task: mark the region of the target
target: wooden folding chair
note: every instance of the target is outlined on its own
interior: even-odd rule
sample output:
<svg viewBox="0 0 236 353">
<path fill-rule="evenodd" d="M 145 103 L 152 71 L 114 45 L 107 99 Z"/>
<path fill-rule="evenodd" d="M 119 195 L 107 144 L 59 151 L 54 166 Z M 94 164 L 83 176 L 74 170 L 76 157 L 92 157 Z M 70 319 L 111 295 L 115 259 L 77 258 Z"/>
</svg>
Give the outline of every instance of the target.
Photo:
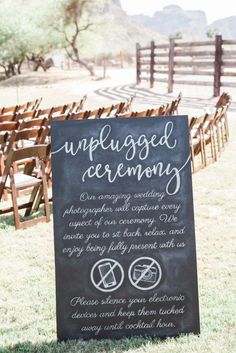
<svg viewBox="0 0 236 353">
<path fill-rule="evenodd" d="M 118 108 L 119 110 L 120 103 L 116 104 L 115 104 L 105 108 L 104 109 L 103 115 L 106 117 L 116 117 L 117 113 Z"/>
<path fill-rule="evenodd" d="M 168 116 L 172 115 L 172 113 L 174 109 L 175 101 L 170 102 L 172 103 L 167 103 L 167 105 L 165 107 L 163 114 L 164 116 Z"/>
<path fill-rule="evenodd" d="M 11 193 L 12 201 L 12 206 L 0 209 L 0 215 L 8 213 L 13 211 L 15 225 L 16 229 L 25 228 L 27 227 L 43 221 L 50 222 L 50 213 L 48 196 L 47 189 L 47 184 L 45 172 L 45 165 L 44 163 L 47 159 L 49 151 L 49 145 L 34 145 L 36 146 L 27 147 L 22 149 L 16 150 L 12 149 L 9 154 L 7 158 L 3 174 L 0 180 L 0 200 L 1 200 L 4 190 L 6 190 Z M 44 216 L 29 220 L 21 221 L 20 218 L 19 210 L 24 209 L 28 207 L 32 204 L 32 199 L 34 199 L 34 195 L 31 194 L 29 202 L 18 205 L 17 198 L 17 191 L 32 188 L 34 189 L 40 187 L 41 187 L 43 191 L 44 212 Z M 14 174 L 13 167 L 13 163 L 30 158 L 38 158 L 39 162 L 40 170 L 40 178 L 30 175 L 24 173 L 20 173 Z"/>
<path fill-rule="evenodd" d="M 147 110 L 140 112 L 132 112 L 131 117 L 149 117 L 153 114 L 154 110 L 155 109 L 147 109 Z"/>
<path fill-rule="evenodd" d="M 104 108 L 103 106 L 103 112 L 101 118 L 114 118 L 116 117 L 117 109 L 119 108 L 120 102 L 119 104 L 115 104 L 109 105 L 110 106 Z"/>
<path fill-rule="evenodd" d="M 9 133 L 7 132 L 3 133 L 5 134 L 0 134 L 0 177 L 2 176 L 4 168 L 4 156 L 8 140 L 9 136 Z M 5 189 L 3 197 L 5 201 L 9 198 L 7 196 L 7 192 Z"/>
<path fill-rule="evenodd" d="M 17 122 L 6 122 L 4 123 L 0 123 L 0 142 L 1 146 L 0 151 L 0 176 L 2 176 L 4 168 L 5 162 L 6 157 L 12 146 L 12 143 L 10 148 L 9 146 L 9 142 L 13 133 L 17 130 L 19 123 Z M 4 192 L 4 200 L 6 200 L 8 199 L 6 189 Z"/>
<path fill-rule="evenodd" d="M 41 97 L 37 99 L 27 103 L 27 111 L 32 110 L 37 110 L 42 101 L 42 97 Z"/>
<path fill-rule="evenodd" d="M 224 149 L 226 143 L 228 142 L 229 138 L 229 130 L 227 113 L 229 106 L 230 105 L 226 105 L 221 108 L 218 109 L 219 114 L 218 115 L 215 121 L 215 125 L 217 130 L 218 138 L 218 146 L 219 150 Z"/>
<path fill-rule="evenodd" d="M 63 112 L 63 114 L 71 114 L 75 111 L 77 103 L 75 102 L 74 102 L 70 104 L 67 104 L 66 108 Z"/>
<path fill-rule="evenodd" d="M 6 132 L 2 134 L 0 134 L 0 154 L 3 154 L 5 150 L 9 135 L 9 134 L 10 133 Z"/>
<path fill-rule="evenodd" d="M 130 96 L 125 103 L 125 107 L 124 105 L 122 112 L 124 112 L 122 113 L 132 111 L 132 106 L 135 96 L 135 95 L 131 96 Z"/>
<path fill-rule="evenodd" d="M 115 114 L 115 116 L 119 117 L 119 115 L 127 113 L 126 112 L 125 108 L 126 106 L 126 102 L 119 102 L 121 103 L 117 104 L 117 108 Z"/>
<path fill-rule="evenodd" d="M 201 169 L 205 167 L 206 164 L 205 159 L 205 153 L 203 140 L 202 125 L 205 121 L 206 115 L 204 115 L 196 119 L 195 117 L 190 120 L 189 125 L 190 146 L 191 159 L 192 163 L 192 172 L 194 173 Z M 196 158 L 199 154 L 200 156 L 200 162 L 198 166 Z"/>
<path fill-rule="evenodd" d="M 25 103 L 24 103 L 20 105 L 17 106 L 17 112 L 22 113 L 27 111 L 28 109 L 28 104 L 30 103 L 27 102 Z"/>
<path fill-rule="evenodd" d="M 100 119 L 104 111 L 104 108 L 99 108 L 99 109 L 92 111 L 90 116 L 94 117 L 96 119 Z"/>
<path fill-rule="evenodd" d="M 35 118 L 46 117 L 47 119 L 51 119 L 50 118 L 53 112 L 53 107 L 49 108 L 43 109 L 40 109 L 38 110 L 36 116 L 35 114 Z"/>
<path fill-rule="evenodd" d="M 25 119 L 19 122 L 18 128 L 19 132 L 21 130 L 35 128 L 40 128 L 42 126 L 46 126 L 47 124 L 48 119 L 44 117 L 39 117 L 41 118 L 30 119 L 32 120 Z"/>
<path fill-rule="evenodd" d="M 4 151 L 1 156 L 1 175 L 2 175 L 9 154 L 12 149 L 19 149 L 24 147 L 29 146 L 40 144 L 44 144 L 46 139 L 47 135 L 45 131 L 47 128 L 42 127 L 39 129 L 36 128 L 32 129 L 27 129 L 19 131 L 15 130 L 9 135 L 7 143 Z M 23 164 L 25 169 L 26 169 L 31 173 L 33 172 L 34 168 L 38 169 L 38 161 L 34 159 L 29 158 L 22 160 L 13 163 L 13 169 L 14 173 L 18 173 L 18 168 Z M 7 200 L 7 193 L 8 192 L 4 191 L 4 199 Z"/>
<path fill-rule="evenodd" d="M 211 163 L 216 161 L 217 159 L 216 138 L 215 119 L 216 121 L 218 112 L 216 111 L 215 113 L 209 114 L 205 114 L 205 116 L 204 120 L 201 125 L 201 127 L 203 146 L 205 165 L 205 166 L 209 165 Z M 208 151 L 208 146 L 210 146 L 210 154 Z"/>
<path fill-rule="evenodd" d="M 62 121 L 67 120 L 69 119 L 69 115 L 71 114 L 69 114 L 65 113 L 67 114 L 62 114 L 54 116 L 52 114 L 48 120 L 47 118 L 48 122 L 48 125 L 51 125 L 51 121 Z"/>
<path fill-rule="evenodd" d="M 118 104 L 117 105 L 117 109 L 115 115 L 115 116 L 119 117 L 121 115 L 126 114 L 132 111 L 132 109 L 131 109 L 133 101 L 135 96 L 132 96 L 128 98 L 126 102 L 121 102 Z"/>
<path fill-rule="evenodd" d="M 73 109 L 72 113 L 76 113 L 81 112 L 84 108 L 85 103 L 87 99 L 87 95 L 84 95 L 81 100 L 77 103 L 75 103 L 75 105 Z"/>
<path fill-rule="evenodd" d="M 98 119 L 102 116 L 103 110 L 105 108 L 99 108 L 97 109 L 96 109 L 92 111 L 87 111 L 85 117 L 86 115 L 86 119 Z"/>
<path fill-rule="evenodd" d="M 136 113 L 137 112 L 126 112 L 128 113 L 119 114 L 114 117 L 118 118 L 128 118 L 135 117 Z"/>
<path fill-rule="evenodd" d="M 25 143 L 26 145 L 30 145 L 39 144 L 39 140 L 42 144 L 43 143 L 42 138 L 43 131 L 44 131 L 42 126 L 38 127 L 34 127 L 29 129 L 28 128 L 20 130 L 14 130 L 11 134 L 9 138 L 6 150 L 6 154 L 8 154 L 12 148 L 21 147 L 25 147 Z"/>
<path fill-rule="evenodd" d="M 33 190 L 31 196 L 30 203 L 26 209 L 25 214 L 26 217 L 28 217 L 39 210 L 40 204 L 42 204 L 44 195 L 42 186 L 35 186 Z M 51 164 L 51 155 L 49 155 L 47 159 L 47 161 L 45 165 L 45 173 L 47 182 L 47 186 L 50 187 L 51 185 L 51 175 L 52 171 Z M 52 202 L 52 198 L 48 200 Z"/>
<path fill-rule="evenodd" d="M 15 121 L 16 115 L 17 114 L 8 114 L 4 115 L 0 115 L 0 123 Z"/>
<path fill-rule="evenodd" d="M 18 122 L 14 121 L 8 121 L 10 122 L 6 122 L 0 123 L 0 134 L 3 133 L 12 131 L 17 129 L 19 124 Z"/>
<path fill-rule="evenodd" d="M 173 113 L 178 115 L 179 114 L 178 111 L 179 105 L 182 99 L 182 93 L 181 91 L 178 95 L 177 99 L 175 100 L 176 104 L 175 102 L 174 112 Z"/>
<path fill-rule="evenodd" d="M 17 112 L 18 110 L 18 105 L 13 105 L 15 106 L 5 107 L 0 108 L 0 115 L 7 114 L 13 114 Z"/>
<path fill-rule="evenodd" d="M 33 119 L 36 117 L 37 113 L 37 111 L 35 110 L 31 110 L 33 111 L 21 112 L 23 113 L 17 112 L 15 115 L 15 120 L 20 121 L 18 120 Z"/>
<path fill-rule="evenodd" d="M 164 107 L 162 114 L 163 116 L 167 116 L 171 115 L 171 113 L 172 101 L 171 103 L 167 103 Z"/>
<path fill-rule="evenodd" d="M 111 112 L 115 112 L 117 108 L 115 108 L 115 105 L 111 105 L 111 106 L 101 108 L 103 109 L 103 112 L 100 118 L 114 117 L 114 113 Z"/>
<path fill-rule="evenodd" d="M 52 115 L 52 117 L 56 117 L 57 115 L 61 115 L 66 113 L 67 112 L 68 104 L 65 104 L 65 105 L 54 107 L 52 107 L 51 117 Z"/>
<path fill-rule="evenodd" d="M 215 106 L 217 109 L 220 108 L 224 107 L 222 106 L 230 105 L 231 101 L 231 97 L 227 92 L 223 92 L 219 98 L 218 99 Z"/>
<path fill-rule="evenodd" d="M 163 105 L 159 106 L 160 107 L 154 109 L 153 115 L 156 116 L 163 116 L 164 114 L 165 107 L 166 106 Z"/>
<path fill-rule="evenodd" d="M 90 115 L 91 112 L 89 111 L 85 111 L 83 112 L 73 113 L 68 115 L 68 120 L 79 120 L 88 119 Z"/>
</svg>

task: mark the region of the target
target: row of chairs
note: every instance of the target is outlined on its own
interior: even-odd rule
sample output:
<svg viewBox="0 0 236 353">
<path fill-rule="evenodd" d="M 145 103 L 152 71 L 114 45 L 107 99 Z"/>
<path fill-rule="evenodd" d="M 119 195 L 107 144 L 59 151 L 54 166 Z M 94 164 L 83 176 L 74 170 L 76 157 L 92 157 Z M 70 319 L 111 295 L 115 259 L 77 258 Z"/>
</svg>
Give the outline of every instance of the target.
<svg viewBox="0 0 236 353">
<path fill-rule="evenodd" d="M 19 119 L 10 123 L 18 124 L 15 129 L 11 131 L 0 133 L 0 144 L 1 148 L 0 157 L 1 166 L 0 189 L 0 200 L 10 192 L 12 200 L 12 206 L 4 208 L 0 207 L 0 215 L 13 211 L 16 229 L 28 226 L 34 224 L 39 221 L 49 221 L 50 217 L 49 206 L 48 187 L 51 182 L 50 128 L 50 125 L 53 118 L 43 117 L 41 118 Z M 200 158 L 200 165 L 199 169 L 205 167 L 210 161 L 215 161 L 218 157 L 228 140 L 229 133 L 227 117 L 227 112 L 230 102 L 210 114 L 205 114 L 199 118 L 193 118 L 189 120 L 190 142 L 190 147 L 192 159 L 193 173 L 198 170 L 197 162 Z M 131 110 L 132 98 L 127 101 L 105 108 L 101 108 L 91 111 L 63 114 L 59 115 L 54 119 L 63 120 L 78 119 L 101 118 L 105 118 L 109 116 L 117 117 L 122 116 L 130 117 L 134 116 L 126 111 Z M 21 222 L 19 214 L 19 210 L 25 209 L 25 216 L 27 217 L 38 210 L 42 202 L 44 205 L 44 214 L 42 217 Z M 30 197 L 28 203 L 18 204 L 18 196 L 24 188 L 30 191 Z M 158 116 L 163 115 L 163 111 L 160 106 L 157 111 L 150 110 L 150 115 Z M 147 113 L 138 115 L 141 117 L 149 116 Z M 179 101 L 176 107 L 174 112 L 178 110 Z M 37 126 L 33 125 L 33 122 L 38 122 Z M 4 121 L 0 126 L 6 124 Z M 39 124 L 39 119 L 43 120 Z"/>
<path fill-rule="evenodd" d="M 39 104 L 36 105 L 30 105 L 30 102 L 23 105 L 29 107 L 24 110 L 18 109 L 19 106 L 14 107 L 2 108 L 3 114 L 0 113 L 0 123 L 15 122 L 20 120 L 29 119 L 36 119 L 46 117 L 49 119 L 52 119 L 59 115 L 73 113 L 79 113 L 83 108 L 87 98 L 86 94 L 79 102 L 74 102 L 70 104 L 66 104 L 61 106 L 46 108 L 48 109 L 39 109 Z M 40 104 L 41 100 L 38 100 Z"/>
<path fill-rule="evenodd" d="M 41 119 L 45 118 L 49 120 L 53 120 L 55 119 L 59 120 L 78 119 L 100 118 L 104 117 L 113 116 L 117 116 L 125 113 L 130 111 L 133 98 L 132 96 L 126 101 L 111 105 L 107 107 L 103 107 L 93 110 L 83 110 L 84 104 L 87 97 L 85 95 L 79 103 L 66 104 L 62 106 L 47 108 L 49 109 L 42 109 L 24 112 L 17 112 L 10 114 L 6 114 L 0 115 L 0 131 L 4 131 L 4 127 L 14 130 L 19 122 L 32 120 L 32 125 Z"/>
<path fill-rule="evenodd" d="M 26 111 L 14 111 L 8 114 L 0 114 L 0 131 L 12 130 L 18 128 L 19 124 L 17 124 L 19 121 L 34 120 L 31 124 L 31 126 L 41 119 L 46 118 L 50 120 L 68 120 L 100 118 L 113 117 L 144 117 L 156 115 L 157 116 L 163 115 L 164 116 L 178 114 L 178 107 L 181 100 L 181 92 L 178 97 L 178 98 L 165 105 L 162 105 L 156 108 L 148 109 L 142 112 L 132 111 L 131 107 L 133 102 L 134 96 L 130 97 L 126 102 L 122 102 L 107 107 L 103 107 L 93 110 L 87 110 L 83 111 L 84 104 L 87 98 L 85 95 L 79 103 L 74 103 L 56 107 L 52 107 L 47 109 L 42 109 Z M 4 108 L 8 112 L 10 108 Z"/>
<path fill-rule="evenodd" d="M 128 118 L 131 117 L 141 117 L 160 116 L 165 116 L 174 115 L 178 114 L 178 108 L 182 98 L 182 93 L 179 93 L 178 97 L 174 100 L 173 100 L 169 103 L 160 106 L 155 108 L 149 109 L 139 112 L 135 111 L 127 112 L 128 113 L 117 115 L 120 117 Z"/>
<path fill-rule="evenodd" d="M 132 98 L 126 101 L 105 108 L 101 108 L 91 111 L 77 112 L 61 110 L 58 109 L 59 115 L 49 114 L 45 111 L 44 117 L 36 117 L 25 113 L 17 113 L 17 119 L 10 121 L 0 122 L 0 201 L 3 197 L 6 201 L 9 192 L 11 194 L 12 206 L 8 206 L 0 209 L 0 215 L 13 211 L 15 226 L 18 229 L 32 225 L 40 221 L 50 221 L 48 188 L 51 178 L 50 145 L 50 127 L 52 119 L 60 120 L 98 118 L 105 117 L 122 113 L 130 109 Z M 38 210 L 41 203 L 44 203 L 44 216 L 29 220 L 21 221 L 19 213 L 19 210 L 25 209 L 25 216 L 27 217 Z M 32 191 L 28 203 L 18 204 L 18 195 L 24 189 Z"/>
<path fill-rule="evenodd" d="M 6 107 L 4 107 L 0 108 L 0 116 L 9 114 L 22 113 L 32 110 L 36 110 L 38 109 L 41 102 L 42 102 L 42 98 L 40 98 L 35 100 L 27 102 L 21 105 L 17 105 Z"/>
<path fill-rule="evenodd" d="M 228 123 L 227 112 L 230 103 L 227 103 L 225 106 L 219 107 L 212 113 L 206 113 L 199 117 L 192 117 L 189 122 L 190 140 L 190 147 L 192 163 L 192 169 L 193 173 L 207 166 L 211 163 L 217 161 L 221 153 L 224 149 L 227 142 L 229 138 L 229 128 Z"/>
<path fill-rule="evenodd" d="M 1 137 L 0 150 L 3 152 L 7 143 L 12 139 L 14 135 L 14 131 L 19 131 L 33 129 L 39 129 L 44 126 L 50 126 L 53 120 L 73 120 L 90 119 L 105 118 L 109 116 L 115 116 L 122 113 L 127 111 L 129 109 L 130 101 L 122 102 L 105 108 L 101 108 L 90 111 L 72 112 L 68 112 L 54 116 L 52 115 L 44 115 L 40 117 L 34 118 L 25 117 L 25 114 L 23 113 L 18 116 L 22 117 L 12 121 L 8 121 L 0 122 L 0 133 Z"/>
</svg>

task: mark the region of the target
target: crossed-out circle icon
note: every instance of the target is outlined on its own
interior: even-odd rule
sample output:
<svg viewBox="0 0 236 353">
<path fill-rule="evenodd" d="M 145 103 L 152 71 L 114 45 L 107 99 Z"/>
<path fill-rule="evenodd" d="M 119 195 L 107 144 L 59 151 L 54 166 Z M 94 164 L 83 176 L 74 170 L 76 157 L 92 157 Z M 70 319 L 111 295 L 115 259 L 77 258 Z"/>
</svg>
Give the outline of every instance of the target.
<svg viewBox="0 0 236 353">
<path fill-rule="evenodd" d="M 122 267 L 119 263 L 118 261 L 108 258 L 104 258 L 95 263 L 91 270 L 90 277 L 93 284 L 98 290 L 105 292 L 110 292 L 115 290 L 119 288 L 123 282 L 124 278 L 124 272 Z"/>
<path fill-rule="evenodd" d="M 136 288 L 142 290 L 150 290 L 157 286 L 159 283 L 161 279 L 162 275 L 162 271 L 160 266 L 158 262 L 154 259 L 150 257 L 140 257 L 133 261 L 130 266 L 128 272 L 128 277 L 132 285 Z"/>
<path fill-rule="evenodd" d="M 128 272 L 128 278 L 132 286 L 138 289 L 143 291 L 150 290 L 156 287 L 160 282 L 162 275 L 162 271 L 161 267 L 158 262 L 154 259 L 150 257 L 139 257 L 132 262 L 129 267 Z M 93 266 L 90 273 L 90 278 L 95 288 L 103 292 L 111 292 L 117 290 L 122 284 L 124 280 L 124 272 L 123 268 L 120 263 L 116 260 L 109 258 L 105 258 L 96 262 Z"/>
</svg>

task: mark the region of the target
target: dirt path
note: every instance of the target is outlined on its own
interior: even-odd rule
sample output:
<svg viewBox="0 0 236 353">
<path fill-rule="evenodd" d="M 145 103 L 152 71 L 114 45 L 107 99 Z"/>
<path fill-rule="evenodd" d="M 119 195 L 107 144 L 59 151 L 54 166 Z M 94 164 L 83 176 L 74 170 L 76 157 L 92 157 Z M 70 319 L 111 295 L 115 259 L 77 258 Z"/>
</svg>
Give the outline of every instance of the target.
<svg viewBox="0 0 236 353">
<path fill-rule="evenodd" d="M 92 109 L 108 105 L 114 102 L 122 101 L 131 96 L 135 95 L 133 110 L 144 110 L 147 108 L 158 106 L 168 102 L 182 91 L 183 97 L 181 102 L 180 111 L 181 114 L 197 115 L 203 113 L 205 109 L 213 108 L 216 100 L 212 96 L 212 90 L 208 87 L 176 86 L 175 91 L 171 94 L 167 94 L 166 84 L 161 83 L 157 83 L 153 89 L 149 89 L 148 84 L 144 82 L 138 86 L 135 85 L 135 68 L 123 69 L 109 69 L 105 79 L 99 79 L 102 75 L 102 71 L 97 71 L 98 77 L 94 79 L 88 76 L 86 72 L 76 69 L 68 71 L 54 68 L 48 72 L 26 73 L 8 80 L 0 83 L 0 106 L 7 106 L 22 103 L 43 96 L 42 107 L 56 106 L 80 100 L 86 93 L 88 97 L 85 108 Z M 236 111 L 236 90 L 230 89 L 230 93 L 233 97 L 234 102 L 231 107 L 232 111 Z"/>
</svg>

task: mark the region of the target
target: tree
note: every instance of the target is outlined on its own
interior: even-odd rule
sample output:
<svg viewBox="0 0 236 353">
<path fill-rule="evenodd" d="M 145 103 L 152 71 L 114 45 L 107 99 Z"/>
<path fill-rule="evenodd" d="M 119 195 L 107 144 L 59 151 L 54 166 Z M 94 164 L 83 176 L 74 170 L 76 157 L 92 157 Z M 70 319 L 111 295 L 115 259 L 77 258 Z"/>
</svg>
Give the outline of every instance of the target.
<svg viewBox="0 0 236 353">
<path fill-rule="evenodd" d="M 206 34 L 208 38 L 215 38 L 215 36 L 221 34 L 220 31 L 214 28 L 215 29 L 208 29 L 207 33 Z"/>
<path fill-rule="evenodd" d="M 53 49 L 58 47 L 60 44 L 60 39 L 57 33 L 48 26 L 45 17 L 48 3 L 40 5 L 39 0 L 32 0 L 28 6 L 25 6 L 17 0 L 11 0 L 10 5 L 8 0 L 1 0 L 0 27 L 0 67 L 4 69 L 5 77 L 7 78 L 21 73 L 21 66 L 25 59 L 31 60 L 35 62 L 35 68 L 44 63 L 45 56 Z"/>
<path fill-rule="evenodd" d="M 42 67 L 45 72 L 47 70 L 46 59 L 47 55 L 51 53 L 53 49 L 61 48 L 61 39 L 58 33 L 49 26 L 47 18 L 48 10 L 48 6 L 49 8 L 52 0 L 45 0 L 42 4 L 42 0 L 31 0 L 30 4 L 29 4 L 23 8 L 21 6 L 21 15 L 24 19 L 23 24 L 25 31 L 24 39 L 27 41 L 27 45 L 26 58 L 30 61 L 34 63 L 34 71 L 37 71 L 39 67 Z"/>
<path fill-rule="evenodd" d="M 183 38 L 183 34 L 180 32 L 175 32 L 174 34 L 170 34 L 169 37 L 169 39 L 182 39 Z"/>
<path fill-rule="evenodd" d="M 43 0 L 31 0 L 29 3 L 28 0 L 0 0 L 1 9 L 0 16 L 0 68 L 4 68 L 5 76 L 9 77 L 21 72 L 21 66 L 24 60 L 27 59 L 34 62 L 34 69 L 37 70 L 40 66 L 46 71 L 45 60 L 48 54 L 57 49 L 65 49 L 70 59 L 86 68 L 94 76 L 93 66 L 81 56 L 82 49 L 90 47 L 96 47 L 96 41 L 93 36 L 90 36 L 90 43 L 88 44 L 90 29 L 95 29 L 98 24 L 97 15 L 100 19 L 102 14 L 104 23 L 104 5 L 109 4 L 110 0 Z"/>
<path fill-rule="evenodd" d="M 96 13 L 98 10 L 102 11 L 101 5 L 105 5 L 106 1 L 102 0 L 59 0 L 58 2 L 54 2 L 55 9 L 54 10 L 54 16 L 53 20 L 50 16 L 50 21 L 53 22 L 52 26 L 56 31 L 62 35 L 64 44 L 63 45 L 69 58 L 73 61 L 81 65 L 87 69 L 92 77 L 94 74 L 94 69 L 92 64 L 81 58 L 80 52 L 81 46 L 81 38 L 83 33 L 91 29 L 95 29 L 98 23 L 96 20 Z"/>
<path fill-rule="evenodd" d="M 22 42 L 21 37 L 21 31 L 16 20 L 12 21 L 12 20 L 8 18 L 6 22 L 2 17 L 0 20 L 0 38 L 1 36 L 0 45 L 0 65 L 4 70 L 5 75 L 7 78 L 12 76 L 16 74 L 17 72 L 20 73 L 21 66 L 23 62 L 25 54 L 25 46 Z"/>
</svg>

